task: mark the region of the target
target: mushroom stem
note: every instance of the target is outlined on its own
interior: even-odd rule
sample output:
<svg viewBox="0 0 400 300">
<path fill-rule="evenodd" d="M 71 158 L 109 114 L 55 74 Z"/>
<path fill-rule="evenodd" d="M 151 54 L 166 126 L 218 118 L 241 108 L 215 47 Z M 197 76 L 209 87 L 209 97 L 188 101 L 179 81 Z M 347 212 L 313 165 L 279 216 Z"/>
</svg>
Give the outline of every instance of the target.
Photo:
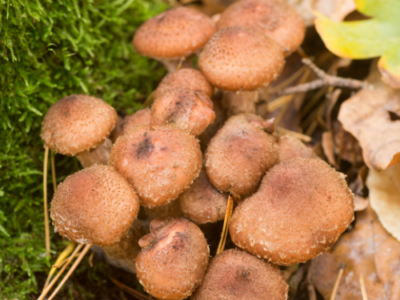
<svg viewBox="0 0 400 300">
<path fill-rule="evenodd" d="M 48 163 L 49 149 L 46 145 L 45 150 L 44 160 L 43 181 L 43 185 L 44 205 L 44 210 L 45 234 L 46 254 L 50 256 L 50 235 L 48 217 L 48 213 L 47 192 L 47 183 Z"/>
<path fill-rule="evenodd" d="M 181 58 L 172 58 L 168 59 L 158 58 L 156 59 L 161 62 L 170 74 L 176 71 L 181 68 L 193 68 L 191 57 L 185 58 L 187 57 L 183 57 Z"/>
<path fill-rule="evenodd" d="M 255 113 L 255 105 L 258 101 L 259 94 L 258 89 L 254 91 L 239 91 L 235 92 L 229 91 L 225 91 L 223 96 L 222 103 L 227 109 L 227 113 L 228 117 L 238 114 L 243 113 Z"/>
<path fill-rule="evenodd" d="M 56 174 L 55 165 L 55 159 L 54 154 L 55 156 L 55 152 L 51 151 L 51 165 L 52 175 L 53 185 L 54 191 L 56 190 L 57 186 Z"/>
<path fill-rule="evenodd" d="M 228 201 L 225 216 L 223 228 L 220 241 L 218 247 L 216 255 L 224 251 L 225 246 L 228 232 L 229 225 L 231 218 L 233 210 L 233 197 L 230 195 L 229 194 Z"/>
<path fill-rule="evenodd" d="M 106 138 L 101 144 L 94 149 L 80 153 L 76 156 L 79 161 L 84 168 L 87 168 L 93 165 L 99 164 L 106 165 L 108 164 L 108 162 L 112 146 L 112 141 L 108 138 Z"/>
</svg>

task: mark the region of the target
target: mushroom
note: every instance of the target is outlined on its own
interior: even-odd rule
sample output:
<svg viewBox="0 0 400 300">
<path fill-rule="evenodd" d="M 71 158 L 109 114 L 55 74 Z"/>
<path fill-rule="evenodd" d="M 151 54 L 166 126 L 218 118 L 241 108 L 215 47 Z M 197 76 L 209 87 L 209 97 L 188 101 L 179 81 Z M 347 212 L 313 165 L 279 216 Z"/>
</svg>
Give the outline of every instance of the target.
<svg viewBox="0 0 400 300">
<path fill-rule="evenodd" d="M 266 171 L 278 162 L 278 147 L 273 136 L 268 134 L 261 128 L 250 122 L 244 122 L 243 117 L 239 115 L 230 118 L 211 140 L 205 154 L 205 165 L 207 174 L 210 181 L 214 187 L 221 191 L 231 193 L 238 200 L 239 197 L 247 197 L 255 191 Z"/>
<path fill-rule="evenodd" d="M 151 108 L 151 123 L 157 125 L 172 124 L 179 128 L 196 136 L 200 135 L 205 130 L 209 124 L 213 123 L 215 117 L 215 113 L 213 110 L 213 104 L 210 98 L 203 92 L 198 92 L 185 88 L 173 88 L 165 91 L 156 98 Z"/>
<path fill-rule="evenodd" d="M 193 181 L 198 175 L 201 169 L 202 159 L 202 155 L 199 144 L 195 137 L 177 128 L 166 126 L 150 125 L 152 126 L 137 126 L 127 133 L 120 137 L 114 145 L 111 152 L 110 159 L 110 164 L 125 177 L 137 192 L 142 205 L 150 208 L 166 204 L 175 199 L 190 186 Z"/>
<path fill-rule="evenodd" d="M 236 2 L 228 7 L 221 15 L 217 24 L 218 30 L 228 27 L 237 26 L 247 27 L 259 30 L 273 40 L 280 46 L 281 50 L 285 56 L 289 55 L 299 47 L 303 40 L 305 35 L 305 24 L 300 14 L 290 5 L 282 1 L 270 0 L 242 0 Z"/>
<path fill-rule="evenodd" d="M 251 197 L 239 204 L 233 213 L 229 229 L 232 240 L 234 244 L 256 256 L 264 258 L 276 265 L 290 265 L 306 261 L 315 257 L 331 247 L 352 222 L 354 210 L 353 195 L 347 185 L 343 175 L 337 172 L 321 159 L 295 158 L 280 163 L 271 168 L 263 179 L 258 191 Z"/>
<path fill-rule="evenodd" d="M 236 26 L 224 28 L 214 34 L 201 53 L 199 57 L 198 66 L 205 76 L 213 86 L 225 91 L 223 102 L 229 107 L 228 115 L 236 114 L 246 112 L 255 113 L 255 104 L 258 100 L 258 89 L 266 86 L 278 77 L 282 70 L 284 65 L 284 57 L 278 45 L 271 39 L 259 31 L 254 29 Z"/>
<path fill-rule="evenodd" d="M 46 114 L 42 123 L 42 128 L 41 137 L 44 141 L 46 146 L 53 151 L 69 156 L 76 156 L 84 168 L 96 164 L 107 164 L 112 144 L 111 140 L 108 137 L 115 125 L 117 120 L 117 114 L 112 107 L 100 99 L 85 95 L 71 95 L 61 99 L 51 106 Z"/>
<path fill-rule="evenodd" d="M 176 7 L 160 14 L 148 20 L 137 30 L 133 39 L 133 45 L 138 53 L 152 58 L 162 62 L 169 72 L 175 71 L 180 61 L 200 50 L 216 31 L 216 26 L 212 20 L 207 16 L 196 10 L 184 7 Z"/>
<path fill-rule="evenodd" d="M 130 130 L 134 127 L 140 125 L 150 125 L 151 121 L 151 112 L 150 108 L 146 108 L 137 111 L 133 114 L 125 117 L 118 122 L 111 134 L 110 137 L 113 143 L 115 143 L 118 137 L 119 137 L 124 134 Z"/>
<path fill-rule="evenodd" d="M 136 260 L 136 271 L 138 279 L 148 293 L 154 297 L 161 299 L 184 299 L 191 295 L 192 293 L 201 283 L 207 267 L 209 258 L 209 248 L 206 240 L 202 232 L 194 223 L 182 218 L 177 218 L 173 219 L 163 219 L 153 220 L 150 225 L 150 233 L 139 240 L 139 244 L 142 249 Z"/>
<path fill-rule="evenodd" d="M 228 196 L 216 190 L 210 183 L 207 177 L 204 169 L 202 169 L 198 178 L 193 183 L 190 188 L 179 196 L 179 203 L 184 216 L 199 224 L 209 223 L 213 223 L 224 219 L 227 203 Z"/>
<path fill-rule="evenodd" d="M 189 68 L 182 68 L 172 73 L 167 74 L 162 80 L 154 92 L 154 98 L 157 98 L 167 90 L 177 88 L 186 88 L 193 91 L 202 92 L 211 97 L 213 93 L 213 88 L 201 72 L 195 69 Z"/>
<path fill-rule="evenodd" d="M 290 160 L 290 159 L 298 157 L 311 158 L 317 158 L 317 157 L 311 149 L 305 145 L 298 139 L 294 137 L 288 135 L 284 135 L 279 137 L 278 141 L 279 151 L 279 160 L 282 161 Z"/>
<path fill-rule="evenodd" d="M 211 260 L 202 284 L 191 297 L 191 300 L 215 300 L 219 299 L 240 300 L 248 299 L 255 300 L 286 300 L 288 296 L 288 287 L 280 271 L 277 267 L 270 264 L 247 253 L 236 249 L 230 249 L 219 254 Z"/>
</svg>

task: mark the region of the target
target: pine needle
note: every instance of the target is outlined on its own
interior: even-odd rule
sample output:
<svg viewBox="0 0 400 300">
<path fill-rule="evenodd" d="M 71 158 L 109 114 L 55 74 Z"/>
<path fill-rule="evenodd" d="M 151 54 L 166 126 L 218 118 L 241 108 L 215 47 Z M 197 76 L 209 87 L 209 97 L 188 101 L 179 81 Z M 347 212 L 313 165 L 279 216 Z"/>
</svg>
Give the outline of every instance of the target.
<svg viewBox="0 0 400 300">
<path fill-rule="evenodd" d="M 46 254 L 50 256 L 50 233 L 48 215 L 47 191 L 47 183 L 48 163 L 49 149 L 46 145 L 45 150 L 44 159 L 43 180 L 43 188 L 44 204 L 44 208 L 45 236 Z"/>
<path fill-rule="evenodd" d="M 362 295 L 362 299 L 364 300 L 368 300 L 368 297 L 366 288 L 364 279 L 363 274 L 360 274 L 360 283 Z"/>
<path fill-rule="evenodd" d="M 148 297 L 140 292 L 120 282 L 114 278 L 113 277 L 109 277 L 112 282 L 119 288 L 125 292 L 131 295 L 140 300 L 148 300 Z"/>
<path fill-rule="evenodd" d="M 229 195 L 228 200 L 224 222 L 223 228 L 220 241 L 218 247 L 216 255 L 224 251 L 225 246 L 230 222 L 232 214 L 233 208 L 233 199 L 231 195 Z"/>
<path fill-rule="evenodd" d="M 345 265 L 342 263 L 337 277 L 335 281 L 333 289 L 331 295 L 330 300 L 335 300 L 340 283 L 342 276 L 344 271 Z"/>
</svg>

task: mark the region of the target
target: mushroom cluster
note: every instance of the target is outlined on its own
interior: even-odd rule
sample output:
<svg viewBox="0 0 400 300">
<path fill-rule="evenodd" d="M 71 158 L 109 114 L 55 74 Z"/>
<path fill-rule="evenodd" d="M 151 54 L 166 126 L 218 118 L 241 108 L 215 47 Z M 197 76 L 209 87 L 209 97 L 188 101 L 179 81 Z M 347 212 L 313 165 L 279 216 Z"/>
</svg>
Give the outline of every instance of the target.
<svg viewBox="0 0 400 300">
<path fill-rule="evenodd" d="M 311 149 L 292 136 L 280 135 L 274 130 L 274 119 L 267 120 L 255 114 L 255 104 L 258 100 L 258 90 L 267 86 L 278 77 L 285 63 L 285 58 L 302 43 L 305 29 L 301 18 L 289 5 L 273 0 L 239 0 L 232 5 L 218 18 L 213 19 L 193 9 L 181 7 L 171 9 L 145 22 L 137 31 L 132 44 L 138 52 L 163 62 L 169 71 L 152 95 L 154 99 L 152 105 L 129 116 L 118 116 L 114 109 L 102 100 L 84 95 L 73 95 L 61 99 L 50 108 L 43 121 L 42 136 L 46 146 L 56 152 L 78 158 L 85 169 L 67 177 L 54 194 L 51 209 L 51 216 L 56 231 L 70 240 L 80 243 L 89 243 L 101 247 L 113 263 L 135 273 L 146 292 L 159 299 L 184 299 L 192 295 L 192 299 L 287 299 L 288 287 L 278 267 L 304 262 L 315 257 L 332 246 L 353 220 L 353 197 L 343 176 L 314 154 Z M 229 229 L 233 249 L 223 251 L 209 261 L 210 251 L 203 226 L 227 219 L 230 195 L 236 201 Z M 192 67 L 191 56 L 199 54 L 198 70 Z M 138 218 L 140 205 L 145 213 Z"/>
</svg>

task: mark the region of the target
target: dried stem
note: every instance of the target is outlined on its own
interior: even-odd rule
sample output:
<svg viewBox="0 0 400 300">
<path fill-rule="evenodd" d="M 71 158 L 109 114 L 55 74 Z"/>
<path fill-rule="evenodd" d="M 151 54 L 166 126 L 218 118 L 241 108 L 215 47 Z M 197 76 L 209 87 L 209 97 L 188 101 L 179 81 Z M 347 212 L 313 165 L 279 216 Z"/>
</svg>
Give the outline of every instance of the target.
<svg viewBox="0 0 400 300">
<path fill-rule="evenodd" d="M 368 300 L 368 296 L 367 293 L 364 279 L 363 274 L 360 274 L 360 283 L 362 295 L 362 299 L 364 300 Z"/>
<path fill-rule="evenodd" d="M 224 251 L 227 236 L 228 232 L 229 224 L 231 219 L 233 208 L 233 199 L 231 195 L 229 195 L 228 200 L 225 217 L 224 220 L 223 228 L 220 241 L 218 247 L 216 255 Z"/>
<path fill-rule="evenodd" d="M 47 191 L 47 183 L 48 163 L 49 149 L 46 145 L 45 150 L 44 160 L 43 179 L 43 186 L 44 206 L 44 210 L 45 234 L 46 254 L 50 256 L 50 233 L 48 215 Z"/>
<path fill-rule="evenodd" d="M 318 89 L 325 86 L 330 86 L 354 89 L 369 88 L 372 86 L 365 82 L 358 80 L 347 78 L 345 78 L 329 75 L 325 72 L 317 67 L 309 58 L 303 58 L 302 61 L 318 78 L 318 79 L 308 83 L 298 85 L 293 87 L 289 87 L 281 90 L 278 94 L 281 95 L 291 94 L 305 92 L 312 90 Z"/>
<path fill-rule="evenodd" d="M 342 276 L 344 271 L 345 265 L 342 263 L 337 277 L 335 281 L 333 289 L 331 295 L 330 300 L 335 300 L 339 286 Z"/>
</svg>

